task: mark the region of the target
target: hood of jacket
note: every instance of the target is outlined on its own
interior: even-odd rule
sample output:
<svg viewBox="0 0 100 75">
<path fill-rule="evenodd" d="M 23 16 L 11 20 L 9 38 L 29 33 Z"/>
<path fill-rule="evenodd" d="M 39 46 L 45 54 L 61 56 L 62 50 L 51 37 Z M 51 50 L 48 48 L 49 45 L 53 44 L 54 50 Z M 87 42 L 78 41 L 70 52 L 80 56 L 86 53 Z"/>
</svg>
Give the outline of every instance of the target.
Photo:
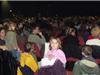
<svg viewBox="0 0 100 75">
<path fill-rule="evenodd" d="M 94 62 L 89 60 L 83 59 L 85 60 L 81 60 L 80 63 L 80 67 L 82 71 L 88 74 L 93 74 L 97 73 L 98 69 L 98 65 Z"/>
</svg>

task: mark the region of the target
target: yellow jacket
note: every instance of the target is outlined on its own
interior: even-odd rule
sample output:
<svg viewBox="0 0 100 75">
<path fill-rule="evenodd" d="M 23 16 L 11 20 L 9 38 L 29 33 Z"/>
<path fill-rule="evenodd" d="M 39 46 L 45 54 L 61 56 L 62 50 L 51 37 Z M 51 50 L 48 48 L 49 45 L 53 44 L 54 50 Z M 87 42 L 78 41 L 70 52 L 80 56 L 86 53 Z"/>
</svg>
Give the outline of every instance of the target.
<svg viewBox="0 0 100 75">
<path fill-rule="evenodd" d="M 21 53 L 20 58 L 20 63 L 21 67 L 24 67 L 25 65 L 29 67 L 33 72 L 36 72 L 38 69 L 38 65 L 31 54 L 27 53 Z M 18 66 L 17 75 L 23 75 L 19 67 Z"/>
</svg>

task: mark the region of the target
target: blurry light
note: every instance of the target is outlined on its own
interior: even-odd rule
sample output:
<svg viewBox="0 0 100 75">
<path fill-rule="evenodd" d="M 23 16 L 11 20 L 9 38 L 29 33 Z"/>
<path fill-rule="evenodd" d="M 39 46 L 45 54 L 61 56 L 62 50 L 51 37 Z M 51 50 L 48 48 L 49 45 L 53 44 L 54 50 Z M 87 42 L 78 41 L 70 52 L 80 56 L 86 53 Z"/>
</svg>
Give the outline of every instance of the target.
<svg viewBox="0 0 100 75">
<path fill-rule="evenodd" d="M 9 4 L 7 0 L 3 0 L 2 3 L 2 7 L 3 9 L 9 7 Z"/>
<path fill-rule="evenodd" d="M 12 10 L 9 10 L 9 12 L 12 12 Z"/>
<path fill-rule="evenodd" d="M 4 5 L 6 5 L 7 4 L 8 6 L 8 0 L 3 0 L 2 3 Z"/>
<path fill-rule="evenodd" d="M 2 3 L 2 10 L 5 11 L 9 9 L 9 4 L 8 0 L 3 0 Z"/>
<path fill-rule="evenodd" d="M 5 1 L 9 1 L 7 0 L 2 0 Z"/>
</svg>

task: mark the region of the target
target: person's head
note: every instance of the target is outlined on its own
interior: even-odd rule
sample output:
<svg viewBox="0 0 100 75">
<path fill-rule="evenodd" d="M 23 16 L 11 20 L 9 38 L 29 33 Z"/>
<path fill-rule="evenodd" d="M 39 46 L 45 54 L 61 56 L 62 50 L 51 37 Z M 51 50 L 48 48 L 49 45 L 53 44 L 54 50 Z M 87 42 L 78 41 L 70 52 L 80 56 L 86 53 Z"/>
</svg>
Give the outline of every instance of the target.
<svg viewBox="0 0 100 75">
<path fill-rule="evenodd" d="M 7 20 L 5 26 L 6 24 L 7 30 L 13 30 L 14 31 L 17 25 L 17 21 L 14 19 L 12 18 Z"/>
<path fill-rule="evenodd" d="M 3 27 L 3 24 L 0 24 L 0 27 Z"/>
<path fill-rule="evenodd" d="M 6 33 L 4 28 L 2 26 L 0 29 L 0 37 L 5 37 L 5 35 Z"/>
<path fill-rule="evenodd" d="M 32 43 L 28 42 L 25 44 L 25 52 L 31 52 L 32 50 Z"/>
<path fill-rule="evenodd" d="M 91 35 L 95 38 L 99 38 L 100 33 L 100 29 L 97 25 L 96 27 L 92 28 L 91 33 Z"/>
<path fill-rule="evenodd" d="M 70 27 L 67 29 L 67 34 L 74 36 L 76 36 L 76 30 L 74 28 Z"/>
<path fill-rule="evenodd" d="M 50 49 L 55 49 L 53 50 L 61 48 L 61 42 L 59 38 L 51 37 L 50 42 Z"/>
<path fill-rule="evenodd" d="M 70 35 L 75 36 L 76 36 L 76 32 L 74 28 L 71 28 Z"/>
<path fill-rule="evenodd" d="M 38 34 L 40 31 L 40 27 L 38 26 L 34 26 L 32 30 L 33 35 L 34 34 Z"/>
<path fill-rule="evenodd" d="M 63 28 L 65 28 L 65 34 L 68 35 L 70 30 L 70 27 L 68 26 Z"/>
<path fill-rule="evenodd" d="M 92 50 L 91 46 L 85 45 L 82 49 L 82 55 L 85 56 L 92 56 Z"/>
<path fill-rule="evenodd" d="M 24 27 L 22 22 L 20 23 L 19 23 L 18 27 L 17 25 L 18 29 L 22 29 Z"/>
<path fill-rule="evenodd" d="M 9 24 L 9 30 L 15 30 L 16 28 L 16 23 L 12 21 L 10 21 Z"/>
</svg>

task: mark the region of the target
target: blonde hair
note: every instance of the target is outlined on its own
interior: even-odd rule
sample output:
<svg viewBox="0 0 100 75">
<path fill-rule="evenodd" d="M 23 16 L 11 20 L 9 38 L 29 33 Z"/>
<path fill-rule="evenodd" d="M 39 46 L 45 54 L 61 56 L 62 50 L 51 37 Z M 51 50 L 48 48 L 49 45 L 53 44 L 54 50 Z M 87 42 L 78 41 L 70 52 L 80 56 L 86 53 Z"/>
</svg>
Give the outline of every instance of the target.
<svg viewBox="0 0 100 75">
<path fill-rule="evenodd" d="M 100 34 L 100 27 L 98 26 L 97 26 L 93 28 L 92 27 L 91 34 L 94 38 L 98 38 Z"/>
<path fill-rule="evenodd" d="M 57 37 L 51 37 L 49 42 L 50 42 L 54 39 L 57 40 L 58 44 L 59 44 L 58 48 L 61 48 L 61 40 Z M 50 48 L 51 50 L 51 46 L 50 44 Z"/>
</svg>

